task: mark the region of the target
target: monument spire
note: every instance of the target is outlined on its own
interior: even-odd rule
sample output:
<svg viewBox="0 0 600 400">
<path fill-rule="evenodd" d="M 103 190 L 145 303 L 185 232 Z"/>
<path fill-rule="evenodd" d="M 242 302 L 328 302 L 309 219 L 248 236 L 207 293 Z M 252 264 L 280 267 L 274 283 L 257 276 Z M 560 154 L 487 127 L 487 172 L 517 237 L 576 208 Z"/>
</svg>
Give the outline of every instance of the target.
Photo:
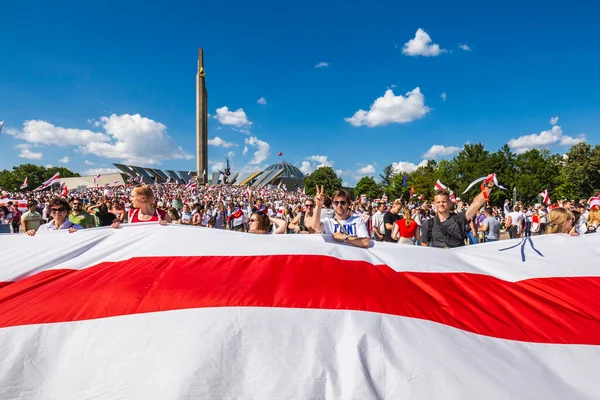
<svg viewBox="0 0 600 400">
<path fill-rule="evenodd" d="M 208 117 L 207 112 L 208 108 L 207 97 L 207 92 L 205 82 L 204 60 L 203 49 L 199 47 L 198 52 L 198 71 L 196 77 L 196 143 L 197 147 L 196 152 L 196 166 L 198 182 L 203 184 L 208 182 L 208 158 L 207 145 L 208 140 L 207 133 Z"/>
</svg>

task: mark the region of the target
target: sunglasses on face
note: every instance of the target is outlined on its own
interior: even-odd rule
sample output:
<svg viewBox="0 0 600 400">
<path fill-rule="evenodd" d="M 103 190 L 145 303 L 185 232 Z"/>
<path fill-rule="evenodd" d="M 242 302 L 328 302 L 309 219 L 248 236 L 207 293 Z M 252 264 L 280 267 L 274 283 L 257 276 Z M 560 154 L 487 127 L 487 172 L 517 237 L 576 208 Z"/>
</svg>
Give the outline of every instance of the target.
<svg viewBox="0 0 600 400">
<path fill-rule="evenodd" d="M 253 222 L 257 222 L 257 219 L 251 218 L 249 221 L 252 223 Z"/>
<path fill-rule="evenodd" d="M 81 203 L 76 202 L 78 203 L 73 203 L 74 206 L 79 205 L 81 205 Z"/>
<path fill-rule="evenodd" d="M 306 208 L 313 207 L 314 207 L 314 204 L 304 204 L 304 205 Z"/>
<path fill-rule="evenodd" d="M 66 208 L 62 207 L 58 208 L 51 208 L 51 212 L 57 212 L 61 213 L 66 211 Z"/>
<path fill-rule="evenodd" d="M 343 201 L 333 201 L 333 204 L 337 206 L 337 205 L 341 205 L 344 206 L 348 203 L 345 200 Z"/>
</svg>

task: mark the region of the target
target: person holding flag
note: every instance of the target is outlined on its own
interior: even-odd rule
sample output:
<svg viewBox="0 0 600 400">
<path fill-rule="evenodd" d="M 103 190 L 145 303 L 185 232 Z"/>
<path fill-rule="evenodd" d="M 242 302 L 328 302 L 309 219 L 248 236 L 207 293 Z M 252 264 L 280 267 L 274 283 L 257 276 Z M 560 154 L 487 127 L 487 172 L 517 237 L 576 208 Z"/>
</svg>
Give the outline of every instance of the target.
<svg viewBox="0 0 600 400">
<path fill-rule="evenodd" d="M 325 218 L 321 221 L 321 211 L 325 199 L 323 186 L 316 188 L 315 205 L 316 205 L 312 228 L 318 233 L 332 234 L 334 241 L 348 243 L 353 246 L 364 248 L 368 248 L 371 244 L 367 227 L 360 216 L 349 214 L 349 208 L 352 200 L 348 193 L 344 190 L 337 190 L 333 196 L 333 201 L 335 216 L 332 218 Z"/>
<path fill-rule="evenodd" d="M 491 191 L 496 184 L 495 174 L 490 174 L 485 180 L 481 188 L 481 192 L 472 202 L 468 209 L 458 213 L 452 212 L 452 204 L 450 198 L 450 192 L 446 189 L 437 190 L 434 197 L 434 204 L 436 207 L 437 215 L 422 225 L 421 242 L 421 246 L 428 246 L 440 248 L 450 248 L 464 246 L 466 237 L 466 225 L 476 214 L 481 207 L 487 200 Z"/>
<path fill-rule="evenodd" d="M 54 218 L 49 222 L 42 225 L 37 230 L 33 229 L 26 230 L 26 234 L 30 236 L 35 236 L 37 232 L 49 232 L 59 230 L 68 230 L 70 234 L 76 232 L 77 230 L 84 229 L 80 225 L 72 223 L 68 218 L 68 216 L 71 211 L 71 206 L 65 198 L 55 197 L 48 202 L 47 207 L 50 211 L 50 215 Z"/>
<path fill-rule="evenodd" d="M 150 185 L 140 185 L 133 188 L 131 192 L 130 199 L 132 208 L 129 210 L 128 219 L 129 223 L 150 222 L 157 222 L 162 225 L 165 225 L 171 222 L 171 218 L 165 210 L 155 208 L 154 203 L 154 193 Z M 120 223 L 116 220 L 112 225 L 113 228 L 120 228 Z"/>
</svg>

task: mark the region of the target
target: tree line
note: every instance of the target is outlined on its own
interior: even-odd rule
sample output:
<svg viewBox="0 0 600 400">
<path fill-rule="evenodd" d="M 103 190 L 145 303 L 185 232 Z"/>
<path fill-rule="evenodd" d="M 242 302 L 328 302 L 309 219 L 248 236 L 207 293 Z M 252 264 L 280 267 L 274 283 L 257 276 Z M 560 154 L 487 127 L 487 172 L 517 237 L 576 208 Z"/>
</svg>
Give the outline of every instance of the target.
<svg viewBox="0 0 600 400">
<path fill-rule="evenodd" d="M 496 173 L 500 184 L 507 188 L 507 191 L 496 189 L 492 191 L 490 198 L 491 204 L 502 204 L 507 197 L 512 199 L 515 188 L 518 199 L 528 203 L 536 202 L 541 191 L 548 189 L 551 199 L 587 199 L 595 191 L 600 190 L 600 145 L 592 146 L 586 142 L 573 145 L 565 155 L 553 154 L 547 149 L 534 149 L 518 154 L 514 153 L 507 144 L 494 153 L 485 149 L 483 143 L 467 144 L 454 158 L 437 162 L 433 160 L 411 172 L 407 172 L 395 170 L 392 164 L 385 166 L 377 179 L 373 176 L 366 176 L 360 179 L 352 192 L 354 198 L 363 194 L 372 199 L 380 198 L 384 193 L 390 199 L 402 198 L 407 200 L 413 187 L 415 196 L 421 195 L 426 199 L 433 199 L 435 183 L 438 179 L 458 196 L 465 200 L 470 200 L 478 194 L 478 190 L 474 188 L 464 195 L 462 193 L 471 182 L 492 172 Z M 342 181 L 331 167 L 321 167 L 303 179 L 307 194 L 314 195 L 315 184 L 324 185 L 326 193 L 330 193 L 342 187 Z M 403 184 L 406 174 L 406 186 Z"/>
<path fill-rule="evenodd" d="M 61 177 L 76 177 L 80 176 L 79 174 L 63 167 L 50 167 L 48 168 L 32 164 L 21 164 L 21 165 L 13 167 L 11 171 L 6 169 L 0 171 L 0 186 L 3 190 L 12 191 L 10 192 L 18 191 L 27 176 L 28 182 L 28 186 L 27 190 L 32 190 L 40 186 L 43 182 L 47 180 L 59 171 Z"/>
</svg>

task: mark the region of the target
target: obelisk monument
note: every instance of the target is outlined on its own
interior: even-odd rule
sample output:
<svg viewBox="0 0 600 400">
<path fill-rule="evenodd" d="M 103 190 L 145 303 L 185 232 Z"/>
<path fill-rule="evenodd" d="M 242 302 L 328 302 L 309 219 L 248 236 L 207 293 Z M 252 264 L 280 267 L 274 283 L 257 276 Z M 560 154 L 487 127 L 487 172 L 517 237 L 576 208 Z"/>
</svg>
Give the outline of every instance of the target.
<svg viewBox="0 0 600 400">
<path fill-rule="evenodd" d="M 207 112 L 208 108 L 205 80 L 203 48 L 198 48 L 198 70 L 196 78 L 196 143 L 197 147 L 196 151 L 197 177 L 198 182 L 203 184 L 207 182 L 208 178 L 208 154 L 207 150 L 208 132 L 208 116 Z"/>
</svg>

